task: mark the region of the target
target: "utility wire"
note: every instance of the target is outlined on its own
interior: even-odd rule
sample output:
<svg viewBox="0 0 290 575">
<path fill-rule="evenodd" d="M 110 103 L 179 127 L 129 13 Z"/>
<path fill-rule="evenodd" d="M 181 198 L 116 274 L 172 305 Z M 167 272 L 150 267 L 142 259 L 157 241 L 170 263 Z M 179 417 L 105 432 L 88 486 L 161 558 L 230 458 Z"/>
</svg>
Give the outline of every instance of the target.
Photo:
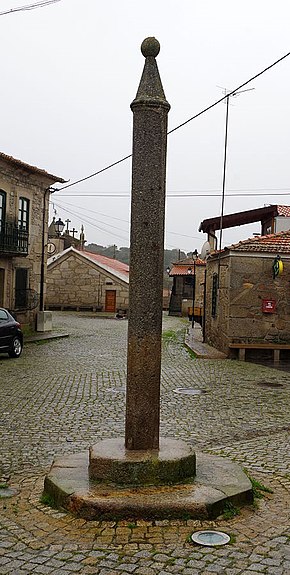
<svg viewBox="0 0 290 575">
<path fill-rule="evenodd" d="M 18 7 L 1 12 L 0 11 L 0 16 L 9 14 L 15 12 L 26 11 L 35 9 L 47 6 L 61 1 L 62 0 L 44 0 L 39 2 L 19 7 Z"/>
<path fill-rule="evenodd" d="M 90 218 L 82 216 L 83 221 L 94 228 L 95 228 L 111 236 L 116 237 L 117 237 L 122 240 L 127 241 L 128 241 L 129 234 L 128 232 L 126 238 L 114 232 L 111 232 L 102 227 L 95 224 L 91 221 L 90 222 Z M 66 208 L 66 212 L 67 212 L 72 215 L 75 216 L 79 217 L 79 214 L 70 209 Z M 110 226 L 108 227 L 114 227 L 104 223 L 104 225 Z M 120 230 L 125 233 L 126 233 L 124 230 Z M 55 205 L 58 205 L 55 203 L 54 201 Z"/>
<path fill-rule="evenodd" d="M 67 206 L 80 210 L 83 212 L 87 212 L 97 214 L 110 219 L 117 220 L 129 224 L 130 221 L 119 218 L 114 217 L 110 215 L 101 213 L 90 209 L 89 210 L 79 206 L 66 203 L 67 202 L 56 202 L 50 201 L 51 206 L 56 206 L 64 210 L 67 210 Z M 167 230 L 167 234 L 175 235 L 184 237 L 192 239 L 200 239 L 200 237 L 178 233 Z M 113 228 L 126 233 L 126 231 L 111 224 L 108 224 L 105 222 L 93 219 L 94 222 L 97 222 Z M 88 215 L 76 214 L 74 211 L 74 215 L 81 217 L 87 217 L 90 219 Z"/>
<path fill-rule="evenodd" d="M 82 206 L 80 206 L 62 201 L 62 197 L 61 200 L 61 204 L 59 200 L 58 199 L 58 203 L 54 202 L 54 200 L 50 200 L 50 203 L 52 206 L 56 205 L 63 208 L 64 209 L 66 209 L 66 205 L 76 209 L 79 209 L 80 211 L 87 212 L 95 214 L 119 221 L 123 222 L 127 224 L 129 223 L 129 221 L 116 217 L 112 216 L 108 214 L 101 213 L 101 212 L 90 209 L 89 210 L 85 208 Z"/>
<path fill-rule="evenodd" d="M 60 191 L 67 188 L 87 180 L 119 164 L 133 156 L 130 154 L 126 156 L 115 162 L 96 172 L 72 183 L 67 185 L 60 188 L 52 188 L 53 191 Z"/>
<path fill-rule="evenodd" d="M 68 197 L 94 197 L 117 198 L 129 198 L 131 194 L 127 193 L 115 193 L 111 194 L 101 193 L 78 193 L 74 194 L 67 194 L 61 198 Z M 207 197 L 220 197 L 221 193 L 206 193 L 184 192 L 179 193 L 171 193 L 167 194 L 167 198 L 174 198 Z M 239 193 L 225 194 L 225 197 L 231 198 L 232 197 L 256 197 L 263 196 L 261 197 L 270 196 L 289 196 L 290 188 L 288 192 L 267 193 Z"/>
<path fill-rule="evenodd" d="M 174 128 L 167 133 L 170 134 L 176 131 L 190 122 L 195 119 L 207 112 L 228 98 L 259 77 L 285 59 L 290 55 L 290 51 L 268 66 L 258 73 L 253 76 L 230 92 L 220 98 L 196 114 Z M 53 191 L 60 191 L 87 180 L 115 166 L 132 157 L 132 153 L 98 171 L 90 175 L 57 189 L 54 188 Z"/>
<path fill-rule="evenodd" d="M 82 216 L 82 221 L 87 224 L 96 229 L 102 231 L 108 235 L 112 237 L 116 237 L 127 242 L 128 242 L 129 233 L 126 239 L 124 236 L 119 235 L 114 232 L 111 232 L 93 223 L 89 217 Z M 181 234 L 176 232 L 172 232 L 167 230 L 166 234 L 170 234 L 187 238 L 200 240 L 201 238 L 196 236 Z M 186 253 L 189 251 L 184 248 L 181 248 L 170 244 L 166 241 L 167 248 L 170 247 L 177 250 L 180 249 Z M 66 208 L 64 209 L 70 214 L 79 218 L 80 214 Z M 102 222 L 105 226 L 114 227 L 114 228 L 124 232 L 121 228 L 117 228 L 106 223 Z M 62 205 L 55 202 L 51 202 L 56 206 L 63 209 Z M 233 241 L 228 243 L 234 243 Z"/>
<path fill-rule="evenodd" d="M 96 221 L 98 224 L 102 224 L 109 227 L 125 233 L 128 233 L 128 229 L 126 230 L 125 230 L 121 228 L 96 219 L 91 217 L 86 214 L 84 216 L 81 214 L 74 212 L 76 211 L 70 210 L 70 214 L 71 213 L 78 216 L 85 217 L 95 223 Z M 62 204 L 61 204 L 54 202 L 54 205 L 65 210 L 69 211 L 67 207 L 62 207 Z M 77 208 L 77 206 L 73 206 L 73 208 Z M 125 222 L 128 224 L 129 226 L 129 222 Z M 91 209 L 90 212 L 91 213 L 92 213 Z"/>
</svg>

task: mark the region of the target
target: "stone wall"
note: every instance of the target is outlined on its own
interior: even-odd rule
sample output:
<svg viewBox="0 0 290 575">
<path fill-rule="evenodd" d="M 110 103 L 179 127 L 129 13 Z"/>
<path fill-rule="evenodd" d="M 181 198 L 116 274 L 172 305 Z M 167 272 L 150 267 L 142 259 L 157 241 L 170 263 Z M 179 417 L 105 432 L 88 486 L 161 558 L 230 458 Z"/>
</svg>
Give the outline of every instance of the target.
<svg viewBox="0 0 290 575">
<path fill-rule="evenodd" d="M 219 269 L 218 260 L 207 260 L 206 279 L 206 298 L 205 321 L 205 341 L 210 345 L 222 351 L 227 351 L 227 347 L 229 339 L 228 331 L 229 315 L 229 292 L 228 287 L 229 283 L 228 276 L 228 271 L 229 271 L 227 258 L 223 258 Z M 219 289 L 217 294 L 216 315 L 212 315 L 213 275 L 219 273 Z"/>
<path fill-rule="evenodd" d="M 220 286 L 217 305 L 217 313 L 214 318 L 211 313 L 213 276 L 218 270 L 218 262 L 216 258 L 208 260 L 207 267 L 206 310 L 205 335 L 206 342 L 227 353 L 229 342 L 285 342 L 290 343 L 290 311 L 289 284 L 290 256 L 283 256 L 284 270 L 283 274 L 274 279 L 272 275 L 272 266 L 275 255 L 263 253 L 255 254 L 248 253 L 242 254 L 235 253 L 221 258 L 220 277 Z M 275 300 L 276 308 L 274 313 L 266 313 L 262 311 L 262 304 L 265 299 Z"/>
<path fill-rule="evenodd" d="M 43 214 L 45 210 L 45 245 L 47 241 L 47 229 L 49 194 L 44 192 L 52 182 L 52 179 L 37 173 L 30 174 L 24 169 L 15 166 L 1 159 L 0 164 L 0 189 L 6 193 L 6 221 L 17 226 L 19 197 L 24 197 L 29 200 L 29 243 L 27 256 L 20 255 L 14 256 L 0 255 L 0 268 L 4 277 L 4 283 L 1 295 L 1 305 L 15 312 L 18 320 L 23 324 L 29 324 L 34 327 L 37 312 L 39 308 L 39 302 L 41 274 Z M 17 268 L 26 268 L 28 273 L 27 279 L 28 299 L 29 307 L 35 306 L 34 309 L 19 310 L 15 309 L 15 277 Z M 46 252 L 44 258 L 44 291 L 45 293 Z"/>
<path fill-rule="evenodd" d="M 101 308 L 105 311 L 106 295 L 106 291 L 111 290 L 116 291 L 116 309 L 128 309 L 128 299 L 129 295 L 128 284 L 124 281 L 120 280 L 113 275 L 99 267 L 95 264 L 84 259 L 81 254 L 72 252 L 50 264 L 47 271 L 47 283 L 46 308 L 59 307 L 82 307 Z"/>
</svg>

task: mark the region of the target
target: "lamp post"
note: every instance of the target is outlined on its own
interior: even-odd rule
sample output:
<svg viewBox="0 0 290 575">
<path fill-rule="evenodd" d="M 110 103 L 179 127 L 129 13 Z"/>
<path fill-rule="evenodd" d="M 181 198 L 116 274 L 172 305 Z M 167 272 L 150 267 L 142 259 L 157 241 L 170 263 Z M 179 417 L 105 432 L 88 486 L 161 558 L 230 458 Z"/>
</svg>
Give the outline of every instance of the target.
<svg viewBox="0 0 290 575">
<path fill-rule="evenodd" d="M 195 301 L 196 281 L 196 262 L 198 255 L 198 250 L 197 252 L 196 248 L 192 254 L 193 264 L 193 276 L 192 273 L 192 269 L 190 266 L 187 271 L 188 275 L 191 275 L 192 279 L 192 328 L 194 328 L 194 315 Z"/>
<path fill-rule="evenodd" d="M 55 229 L 58 236 L 59 237 L 63 231 L 65 226 L 65 225 L 62 221 L 60 217 L 55 223 Z"/>
</svg>

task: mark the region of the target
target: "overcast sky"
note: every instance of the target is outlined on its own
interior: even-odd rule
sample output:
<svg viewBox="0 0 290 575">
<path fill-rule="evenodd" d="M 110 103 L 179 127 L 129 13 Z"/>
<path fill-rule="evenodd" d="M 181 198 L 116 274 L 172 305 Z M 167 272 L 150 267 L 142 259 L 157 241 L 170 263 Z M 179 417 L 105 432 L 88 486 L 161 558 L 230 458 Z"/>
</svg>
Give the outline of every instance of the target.
<svg viewBox="0 0 290 575">
<path fill-rule="evenodd" d="M 290 0 L 148 0 L 141 2 L 134 0 L 61 0 L 47 7 L 0 16 L 1 72 L 1 151 L 73 182 L 97 171 L 131 153 L 132 143 L 132 113 L 129 106 L 136 94 L 144 63 L 140 48 L 143 38 L 155 35 L 162 47 L 157 61 L 165 93 L 171 107 L 169 114 L 169 131 L 221 97 L 222 87 L 233 89 L 290 51 L 289 21 L 290 17 Z M 290 56 L 246 87 L 256 88 L 230 100 L 226 193 L 247 193 L 252 195 L 225 198 L 224 214 L 274 204 L 289 204 L 290 103 Z M 225 118 L 226 105 L 222 103 L 168 136 L 166 237 L 165 248 L 200 249 L 207 237 L 197 230 L 202 219 L 220 215 L 223 165 Z M 71 220 L 70 228 L 84 225 L 87 241 L 107 245 L 129 246 L 131 160 L 127 161 L 83 183 L 53 194 L 51 215 Z M 223 231 L 223 244 L 228 245 L 260 231 L 258 224 Z M 30 4 L 28 0 L 0 0 L 0 11 Z"/>
</svg>

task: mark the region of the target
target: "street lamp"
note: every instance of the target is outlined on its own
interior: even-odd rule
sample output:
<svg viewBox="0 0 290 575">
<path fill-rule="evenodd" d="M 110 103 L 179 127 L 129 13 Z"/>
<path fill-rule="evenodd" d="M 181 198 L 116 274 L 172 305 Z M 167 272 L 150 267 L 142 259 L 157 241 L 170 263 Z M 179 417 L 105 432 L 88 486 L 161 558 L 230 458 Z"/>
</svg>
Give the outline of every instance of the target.
<svg viewBox="0 0 290 575">
<path fill-rule="evenodd" d="M 195 301 L 196 281 L 196 261 L 198 257 L 198 251 L 195 249 L 192 254 L 193 264 L 193 276 L 192 273 L 192 269 L 190 266 L 187 271 L 188 275 L 191 275 L 192 279 L 192 328 L 194 328 L 194 315 Z"/>
<path fill-rule="evenodd" d="M 55 222 L 54 226 L 55 225 L 56 232 L 58 236 L 59 237 L 63 231 L 65 226 L 65 225 L 60 218 Z"/>
</svg>

